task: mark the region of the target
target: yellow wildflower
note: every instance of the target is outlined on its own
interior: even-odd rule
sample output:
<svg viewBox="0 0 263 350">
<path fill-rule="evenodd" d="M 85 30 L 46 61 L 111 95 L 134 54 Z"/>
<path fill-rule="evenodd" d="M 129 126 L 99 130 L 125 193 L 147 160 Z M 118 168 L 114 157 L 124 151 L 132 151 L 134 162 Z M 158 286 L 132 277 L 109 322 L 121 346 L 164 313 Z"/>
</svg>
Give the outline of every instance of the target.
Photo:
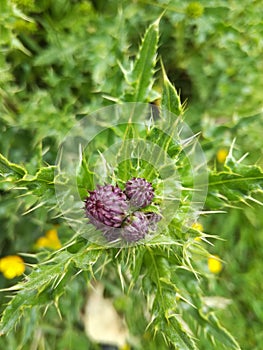
<svg viewBox="0 0 263 350">
<path fill-rule="evenodd" d="M 20 256 L 14 255 L 10 255 L 0 259 L 0 271 L 4 276 L 4 277 L 8 279 L 12 279 L 23 274 L 25 270 L 25 264 L 23 260 Z"/>
<path fill-rule="evenodd" d="M 225 164 L 226 157 L 227 159 L 228 151 L 226 148 L 222 148 L 218 150 L 216 155 L 217 159 L 218 162 L 223 164 L 224 162 Z"/>
<path fill-rule="evenodd" d="M 204 229 L 202 224 L 198 222 L 196 222 L 192 224 L 192 228 L 198 231 L 201 231 L 202 233 L 203 229 Z M 196 241 L 201 242 L 201 238 L 198 236 L 193 239 Z"/>
<path fill-rule="evenodd" d="M 222 270 L 223 266 L 221 262 L 219 257 L 216 255 L 211 255 L 208 259 L 208 267 L 210 272 L 216 274 L 220 273 Z"/>
<path fill-rule="evenodd" d="M 47 231 L 44 236 L 40 237 L 36 242 L 35 247 L 38 249 L 45 248 L 49 248 L 55 250 L 60 249 L 62 245 L 58 237 L 57 230 L 55 229 L 51 229 Z"/>
<path fill-rule="evenodd" d="M 196 222 L 192 224 L 192 228 L 194 229 L 202 232 L 204 229 L 202 224 L 198 222 Z"/>
</svg>

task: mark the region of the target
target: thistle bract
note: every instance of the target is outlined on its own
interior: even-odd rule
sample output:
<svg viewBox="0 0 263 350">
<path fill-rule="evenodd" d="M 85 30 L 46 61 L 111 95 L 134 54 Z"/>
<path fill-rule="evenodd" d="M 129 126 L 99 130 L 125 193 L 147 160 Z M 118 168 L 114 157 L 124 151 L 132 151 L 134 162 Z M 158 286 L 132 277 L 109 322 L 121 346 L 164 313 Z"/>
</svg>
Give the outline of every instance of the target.
<svg viewBox="0 0 263 350">
<path fill-rule="evenodd" d="M 104 230 L 105 226 L 114 227 L 120 227 L 124 219 L 127 214 L 128 206 L 127 198 L 125 194 L 118 186 L 108 185 L 102 186 L 97 186 L 97 189 L 93 191 L 89 191 L 90 196 L 85 199 L 85 206 L 86 216 L 90 219 L 90 223 L 91 223 L 98 229 Z"/>
<path fill-rule="evenodd" d="M 127 181 L 126 186 L 125 193 L 129 199 L 130 200 L 130 204 L 136 207 L 141 208 L 145 207 L 151 203 L 154 196 L 154 191 L 151 183 L 142 178 L 132 178 L 131 180 Z"/>
<path fill-rule="evenodd" d="M 121 238 L 121 236 L 122 228 L 120 228 L 108 227 L 104 225 L 105 226 L 101 229 L 103 233 L 103 235 L 107 241 L 112 243 L 120 240 Z"/>
<path fill-rule="evenodd" d="M 160 214 L 153 212 L 149 212 L 144 214 L 146 215 L 146 216 L 148 220 L 149 229 L 152 231 L 155 231 L 157 228 L 157 223 L 161 220 L 162 216 Z"/>
<path fill-rule="evenodd" d="M 122 236 L 125 241 L 130 242 L 136 242 L 144 238 L 149 231 L 149 222 L 146 215 L 142 212 L 136 211 L 126 219 L 122 231 Z"/>
</svg>

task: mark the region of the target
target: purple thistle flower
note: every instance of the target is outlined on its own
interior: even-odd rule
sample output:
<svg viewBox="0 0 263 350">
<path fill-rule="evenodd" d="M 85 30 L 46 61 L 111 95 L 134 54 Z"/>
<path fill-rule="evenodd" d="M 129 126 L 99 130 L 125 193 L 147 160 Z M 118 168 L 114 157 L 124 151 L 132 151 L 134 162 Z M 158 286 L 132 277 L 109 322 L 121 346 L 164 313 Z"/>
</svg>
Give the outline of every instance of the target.
<svg viewBox="0 0 263 350">
<path fill-rule="evenodd" d="M 149 225 L 149 229 L 152 231 L 155 231 L 157 228 L 157 224 L 162 218 L 163 217 L 159 214 L 154 212 L 147 212 L 149 213 L 145 213 L 148 220 Z"/>
<path fill-rule="evenodd" d="M 132 178 L 132 179 L 126 182 L 126 186 L 125 193 L 129 199 L 130 200 L 130 204 L 136 207 L 141 208 L 145 207 L 151 203 L 154 196 L 154 191 L 151 183 L 142 178 Z"/>
<path fill-rule="evenodd" d="M 145 214 L 141 212 L 137 211 L 136 211 L 126 219 L 122 230 L 122 235 L 123 239 L 127 242 L 136 242 L 144 238 L 148 232 L 149 230 L 149 222 Z"/>
<path fill-rule="evenodd" d="M 85 210 L 86 216 L 89 220 L 97 229 L 102 231 L 103 235 L 108 242 L 112 242 L 120 240 L 130 243 L 139 241 L 144 238 L 151 231 L 155 231 L 157 227 L 157 222 L 161 221 L 161 215 L 153 212 L 147 212 L 135 211 L 134 207 L 138 207 L 142 208 L 150 204 L 154 195 L 153 186 L 143 178 L 134 178 L 126 183 L 126 189 L 124 193 L 118 186 L 109 185 L 99 186 L 93 191 L 88 191 L 89 195 L 85 200 Z"/>
<path fill-rule="evenodd" d="M 121 237 L 122 228 L 107 227 L 107 229 L 105 225 L 103 229 L 102 228 L 103 234 L 103 235 L 108 242 L 113 242 L 118 240 L 122 238 Z"/>
<path fill-rule="evenodd" d="M 93 191 L 89 191 L 90 196 L 85 199 L 85 206 L 86 216 L 90 219 L 90 223 L 91 223 L 98 229 L 105 230 L 105 225 L 111 227 L 120 227 L 124 219 L 127 214 L 128 207 L 127 198 L 125 194 L 119 187 L 111 185 L 105 185 L 103 186 L 97 186 L 97 189 Z"/>
</svg>

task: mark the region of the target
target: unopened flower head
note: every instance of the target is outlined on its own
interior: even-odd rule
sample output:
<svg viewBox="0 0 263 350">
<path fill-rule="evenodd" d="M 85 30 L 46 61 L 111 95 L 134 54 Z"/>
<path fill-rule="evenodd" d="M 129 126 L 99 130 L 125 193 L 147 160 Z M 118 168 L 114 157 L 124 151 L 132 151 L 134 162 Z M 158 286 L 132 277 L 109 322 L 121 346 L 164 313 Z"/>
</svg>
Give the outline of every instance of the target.
<svg viewBox="0 0 263 350">
<path fill-rule="evenodd" d="M 149 213 L 145 213 L 148 220 L 149 227 L 151 231 L 155 231 L 157 228 L 157 223 L 161 220 L 162 216 L 160 214 L 153 212 L 147 212 Z"/>
<path fill-rule="evenodd" d="M 135 212 L 128 216 L 124 221 L 121 228 L 107 227 L 105 226 L 101 229 L 105 238 L 110 242 L 119 241 L 117 240 L 122 240 L 126 242 L 136 242 L 144 238 L 150 232 L 154 232 L 157 228 L 157 223 L 162 219 L 161 215 L 152 212 L 144 213 L 139 211 L 135 211 Z"/>
<path fill-rule="evenodd" d="M 126 186 L 125 192 L 130 201 L 131 205 L 140 208 L 146 207 L 147 205 L 151 204 L 152 201 L 154 196 L 154 191 L 151 183 L 142 178 L 132 178 L 131 180 L 127 181 Z"/>
<path fill-rule="evenodd" d="M 97 186 L 97 189 L 93 191 L 89 191 L 90 196 L 85 199 L 85 205 L 86 215 L 90 220 L 90 221 L 96 228 L 101 229 L 105 226 L 104 225 L 111 227 L 120 227 L 124 219 L 127 214 L 128 207 L 127 198 L 125 194 L 118 186 L 108 185 L 102 186 Z"/>
<path fill-rule="evenodd" d="M 89 196 L 85 200 L 85 207 L 86 217 L 89 218 L 91 224 L 101 231 L 105 239 L 111 243 L 119 241 L 129 242 L 136 242 L 144 238 L 150 232 L 154 232 L 157 228 L 157 223 L 163 218 L 158 213 L 152 212 L 143 212 L 138 210 L 151 203 L 154 194 L 152 185 L 144 179 L 140 178 L 134 178 L 126 183 L 126 189 L 124 193 L 118 186 L 109 185 L 99 186 L 93 191 L 89 191 Z"/>
<path fill-rule="evenodd" d="M 119 228 L 111 227 L 103 225 L 103 228 L 102 226 L 101 230 L 103 233 L 103 235 L 107 241 L 113 243 L 121 240 L 121 230 L 123 229 Z"/>
<path fill-rule="evenodd" d="M 149 231 L 149 222 L 145 213 L 137 211 L 127 218 L 123 227 L 122 234 L 122 236 L 126 242 L 136 242 L 144 238 Z"/>
</svg>

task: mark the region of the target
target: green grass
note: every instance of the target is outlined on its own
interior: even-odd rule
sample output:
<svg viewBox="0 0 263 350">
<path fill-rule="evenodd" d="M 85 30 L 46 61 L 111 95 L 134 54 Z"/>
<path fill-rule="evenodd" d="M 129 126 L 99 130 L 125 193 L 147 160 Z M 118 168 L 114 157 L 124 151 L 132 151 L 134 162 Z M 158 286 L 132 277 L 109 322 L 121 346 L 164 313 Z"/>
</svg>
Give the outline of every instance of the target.
<svg viewBox="0 0 263 350">
<path fill-rule="evenodd" d="M 263 258 L 262 223 L 262 104 L 262 26 L 260 18 L 261 1 L 246 1 L 242 3 L 213 1 L 124 1 L 94 1 L 2 0 L 0 6 L 0 256 L 21 254 L 27 264 L 25 276 L 9 280 L 0 274 L 0 306 L 2 317 L 1 329 L 5 334 L 0 339 L 0 347 L 8 349 L 97 349 L 84 333 L 81 316 L 87 295 L 87 287 L 94 278 L 102 281 L 117 310 L 124 315 L 132 337 L 131 342 L 135 349 L 227 349 L 260 350 L 263 339 L 262 327 L 263 319 L 262 307 L 261 264 Z M 164 217 L 156 237 L 144 244 L 124 249 L 101 246 L 96 233 L 83 219 L 81 206 L 87 190 L 104 181 L 122 186 L 131 176 L 140 176 L 152 181 L 157 195 L 152 210 L 161 210 Z M 55 225 L 63 246 L 60 251 L 35 250 L 36 240 Z M 223 269 L 217 276 L 208 270 L 207 260 L 211 253 L 222 258 Z M 204 213 L 199 217 L 192 201 L 199 199 L 204 202 Z M 225 162 L 218 162 L 217 151 L 225 148 L 229 154 Z M 190 227 L 197 217 L 204 227 L 203 233 Z M 186 133 L 190 138 L 188 143 L 181 142 Z M 205 158 L 208 165 L 198 169 Z M 207 197 L 198 196 L 207 190 Z M 58 149 L 64 139 L 64 148 Z"/>
</svg>

